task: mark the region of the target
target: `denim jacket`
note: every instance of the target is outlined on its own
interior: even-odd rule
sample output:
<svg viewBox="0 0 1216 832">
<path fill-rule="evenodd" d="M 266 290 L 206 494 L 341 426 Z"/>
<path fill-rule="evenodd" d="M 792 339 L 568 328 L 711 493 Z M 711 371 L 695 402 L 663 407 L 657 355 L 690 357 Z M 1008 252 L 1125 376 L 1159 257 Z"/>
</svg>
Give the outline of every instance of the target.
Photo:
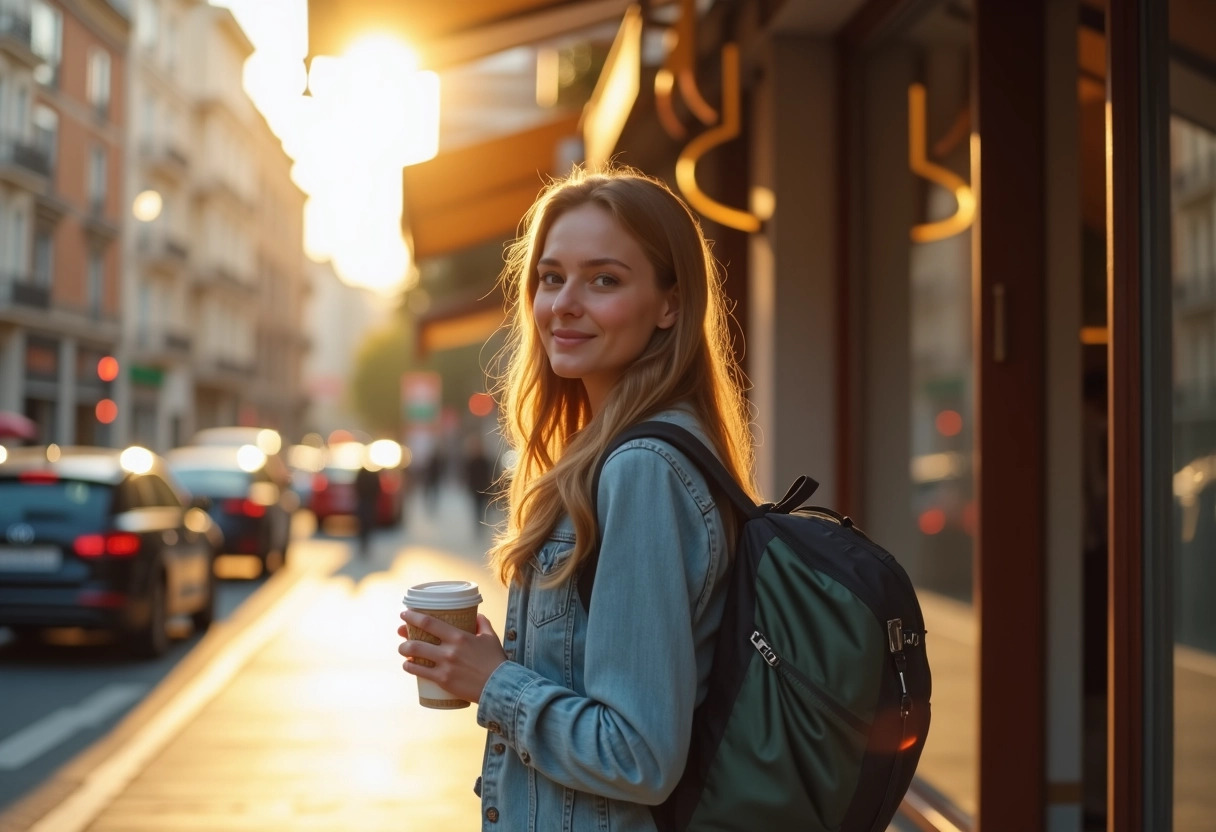
<svg viewBox="0 0 1216 832">
<path fill-rule="evenodd" d="M 663 802 L 682 775 L 689 745 L 693 711 L 705 696 L 715 637 L 724 605 L 728 551 L 722 521 L 704 477 L 685 456 L 663 441 L 642 438 L 621 446 L 606 460 L 597 496 L 602 545 L 590 615 L 584 613 L 573 577 L 555 587 L 543 588 L 538 582 L 569 557 L 575 542 L 571 520 L 565 516 L 533 559 L 527 576 L 511 585 L 503 637 L 508 659 L 489 678 L 478 705 L 477 721 L 488 730 L 480 788 L 483 830 L 541 832 L 655 830 L 649 806 Z M 656 417 L 676 422 L 705 438 L 692 414 L 672 409 Z"/>
</svg>

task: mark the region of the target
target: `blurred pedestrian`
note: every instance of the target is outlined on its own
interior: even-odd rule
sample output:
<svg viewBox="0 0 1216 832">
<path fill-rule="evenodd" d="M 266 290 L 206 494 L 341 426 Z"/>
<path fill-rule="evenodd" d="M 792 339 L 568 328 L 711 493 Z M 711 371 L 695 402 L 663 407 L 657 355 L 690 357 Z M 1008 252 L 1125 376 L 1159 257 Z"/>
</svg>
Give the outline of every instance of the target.
<svg viewBox="0 0 1216 832">
<path fill-rule="evenodd" d="M 401 618 L 440 639 L 440 645 L 409 639 L 407 626 L 399 628 L 405 670 L 476 704 L 477 722 L 489 730 L 479 785 L 483 814 L 500 830 L 656 829 L 651 809 L 664 801 L 681 778 L 689 750 L 693 713 L 706 694 L 714 644 L 723 611 L 735 520 L 717 505 L 705 478 L 689 459 L 664 440 L 635 438 L 607 458 L 596 494 L 591 494 L 592 470 L 613 438 L 632 424 L 655 418 L 683 425 L 713 449 L 744 490 L 754 496 L 747 412 L 731 344 L 720 272 L 694 214 L 665 184 L 628 169 L 597 175 L 578 171 L 549 185 L 526 217 L 528 231 L 511 247 L 503 280 L 513 304 L 502 395 L 505 433 L 517 454 L 508 488 L 508 525 L 490 560 L 509 587 L 505 644 L 482 615 L 474 635 L 412 610 Z M 579 601 L 577 576 L 600 541 L 594 600 L 586 611 Z"/>
<path fill-rule="evenodd" d="M 464 479 L 473 502 L 474 521 L 479 530 L 484 527 L 490 490 L 493 486 L 493 466 L 485 451 L 483 442 L 478 435 L 473 434 L 466 438 L 464 462 Z"/>
<path fill-rule="evenodd" d="M 381 491 L 380 470 L 369 467 L 369 463 L 365 462 L 357 471 L 354 484 L 358 527 L 359 551 L 360 555 L 365 557 L 369 554 L 371 533 L 377 522 Z"/>
<path fill-rule="evenodd" d="M 446 457 L 439 443 L 436 443 L 430 456 L 427 460 L 423 470 L 423 479 L 424 491 L 429 509 L 433 512 L 437 510 L 439 493 L 446 465 Z"/>
</svg>

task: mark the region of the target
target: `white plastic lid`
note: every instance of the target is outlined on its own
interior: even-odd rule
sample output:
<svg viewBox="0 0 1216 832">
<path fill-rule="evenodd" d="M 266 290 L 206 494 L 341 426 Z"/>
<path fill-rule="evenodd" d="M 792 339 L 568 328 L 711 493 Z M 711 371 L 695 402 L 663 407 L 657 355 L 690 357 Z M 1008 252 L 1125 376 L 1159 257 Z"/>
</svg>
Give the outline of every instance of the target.
<svg viewBox="0 0 1216 832">
<path fill-rule="evenodd" d="M 444 610 L 460 609 L 480 604 L 482 598 L 477 584 L 469 581 L 435 581 L 415 585 L 408 589 L 403 600 L 406 607 L 417 609 Z"/>
</svg>

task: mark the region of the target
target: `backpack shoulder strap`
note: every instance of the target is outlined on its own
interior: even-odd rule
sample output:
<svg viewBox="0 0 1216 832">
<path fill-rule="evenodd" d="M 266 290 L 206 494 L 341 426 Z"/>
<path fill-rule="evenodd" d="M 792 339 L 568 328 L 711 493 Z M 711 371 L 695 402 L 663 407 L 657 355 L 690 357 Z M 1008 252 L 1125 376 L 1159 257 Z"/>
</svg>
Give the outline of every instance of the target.
<svg viewBox="0 0 1216 832">
<path fill-rule="evenodd" d="M 659 421 L 648 421 L 633 425 L 614 437 L 598 461 L 594 472 L 591 494 L 598 525 L 598 488 L 604 464 L 610 455 L 623 444 L 637 438 L 656 438 L 669 443 L 685 454 L 745 518 L 760 516 L 769 508 L 768 504 L 758 506 L 739 485 L 723 464 L 695 434 L 671 422 Z M 585 612 L 589 609 L 599 557 L 600 539 L 581 569 L 577 581 L 579 596 Z"/>
</svg>

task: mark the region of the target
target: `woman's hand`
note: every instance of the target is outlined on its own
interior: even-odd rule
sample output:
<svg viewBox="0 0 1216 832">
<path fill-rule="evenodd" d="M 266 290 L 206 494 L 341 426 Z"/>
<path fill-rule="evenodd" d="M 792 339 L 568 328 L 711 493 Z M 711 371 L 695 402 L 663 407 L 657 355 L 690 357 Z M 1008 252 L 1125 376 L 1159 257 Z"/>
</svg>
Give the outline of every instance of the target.
<svg viewBox="0 0 1216 832">
<path fill-rule="evenodd" d="M 403 666 L 406 672 L 435 682 L 448 692 L 459 698 L 478 704 L 486 682 L 495 669 L 507 659 L 501 643 L 488 619 L 483 615 L 477 615 L 477 633 L 469 633 L 429 615 L 406 609 L 399 616 L 408 623 L 398 627 L 398 634 L 406 639 L 398 648 L 399 653 L 407 659 Z M 423 641 L 409 639 L 408 624 L 430 633 L 442 642 L 437 645 Z M 413 658 L 422 658 L 435 663 L 434 668 L 415 663 Z"/>
</svg>

